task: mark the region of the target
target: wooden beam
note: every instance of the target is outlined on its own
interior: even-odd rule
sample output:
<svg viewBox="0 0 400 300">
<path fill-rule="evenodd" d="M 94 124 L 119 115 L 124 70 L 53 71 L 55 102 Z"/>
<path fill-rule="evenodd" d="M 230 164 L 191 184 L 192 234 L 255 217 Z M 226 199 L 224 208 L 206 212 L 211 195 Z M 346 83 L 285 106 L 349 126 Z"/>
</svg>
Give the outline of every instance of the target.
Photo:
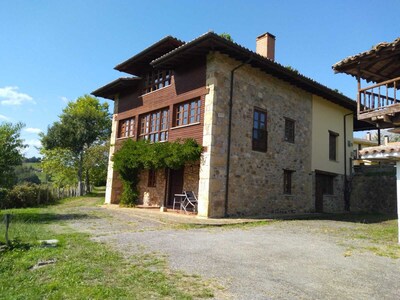
<svg viewBox="0 0 400 300">
<path fill-rule="evenodd" d="M 389 106 L 368 112 L 360 113 L 359 111 L 358 115 L 358 119 L 360 120 L 369 119 L 374 117 L 378 117 L 390 114 L 393 114 L 400 113 L 400 104 L 395 104 L 390 106 Z"/>
<path fill-rule="evenodd" d="M 390 80 L 390 78 L 383 75 L 377 74 L 373 72 L 365 70 L 366 69 L 362 69 L 361 72 L 362 73 L 372 76 L 373 76 L 384 79 L 385 80 Z"/>
</svg>

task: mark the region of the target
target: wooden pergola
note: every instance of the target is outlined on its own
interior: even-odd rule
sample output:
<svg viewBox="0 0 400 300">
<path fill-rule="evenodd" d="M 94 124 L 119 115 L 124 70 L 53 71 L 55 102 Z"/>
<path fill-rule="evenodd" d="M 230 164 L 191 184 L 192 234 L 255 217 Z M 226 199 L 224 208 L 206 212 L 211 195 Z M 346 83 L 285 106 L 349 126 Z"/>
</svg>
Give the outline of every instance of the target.
<svg viewBox="0 0 400 300">
<path fill-rule="evenodd" d="M 357 118 L 375 125 L 378 128 L 393 128 L 393 132 L 400 133 L 400 37 L 389 43 L 380 43 L 376 45 L 370 50 L 347 58 L 337 63 L 332 67 L 336 73 L 345 73 L 353 76 L 357 78 L 358 85 L 357 106 Z M 400 144 L 392 144 L 366 148 L 360 151 L 361 159 L 396 162 L 397 190 L 398 235 L 398 242 L 400 243 Z M 373 85 L 365 87 L 361 87 L 362 80 Z"/>
</svg>

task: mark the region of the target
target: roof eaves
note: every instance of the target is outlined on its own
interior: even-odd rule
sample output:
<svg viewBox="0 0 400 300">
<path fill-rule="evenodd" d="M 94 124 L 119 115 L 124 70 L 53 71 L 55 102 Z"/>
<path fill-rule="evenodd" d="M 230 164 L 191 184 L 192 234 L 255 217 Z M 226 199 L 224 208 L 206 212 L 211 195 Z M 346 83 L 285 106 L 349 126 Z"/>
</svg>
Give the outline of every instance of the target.
<svg viewBox="0 0 400 300">
<path fill-rule="evenodd" d="M 296 71 L 290 70 L 284 66 L 242 46 L 234 42 L 228 40 L 212 32 L 208 32 L 184 44 L 165 54 L 151 62 L 151 65 L 155 66 L 184 51 L 192 47 L 194 47 L 198 44 L 207 39 L 215 39 L 227 47 L 241 52 L 247 58 L 243 60 L 246 61 L 250 58 L 257 61 L 263 66 L 273 70 L 288 81 L 293 80 L 301 84 L 303 89 L 308 88 L 319 90 L 324 97 L 334 98 L 342 102 L 343 106 L 352 110 L 356 109 L 356 102 L 353 100 L 314 80 L 301 74 Z"/>
<path fill-rule="evenodd" d="M 93 95 L 99 97 L 107 98 L 108 99 L 113 100 L 110 96 L 109 98 L 109 93 L 112 89 L 117 87 L 120 86 L 124 86 L 128 87 L 134 83 L 135 82 L 142 79 L 139 77 L 121 77 L 99 88 L 92 92 L 90 93 Z"/>
<path fill-rule="evenodd" d="M 119 64 L 114 67 L 115 70 L 121 71 L 128 65 L 135 60 L 136 60 L 143 56 L 148 52 L 169 41 L 172 41 L 177 43 L 178 44 L 184 44 L 184 42 L 170 35 L 168 35 L 157 42 L 153 44 L 137 54 L 125 61 Z"/>
<path fill-rule="evenodd" d="M 396 39 L 392 42 L 383 42 L 379 43 L 374 46 L 370 50 L 359 53 L 355 55 L 350 56 L 336 63 L 332 66 L 332 69 L 336 72 L 334 73 L 344 72 L 344 69 L 350 66 L 359 62 L 359 60 L 369 56 L 376 55 L 383 50 L 390 48 L 393 50 L 400 46 L 400 37 Z"/>
</svg>

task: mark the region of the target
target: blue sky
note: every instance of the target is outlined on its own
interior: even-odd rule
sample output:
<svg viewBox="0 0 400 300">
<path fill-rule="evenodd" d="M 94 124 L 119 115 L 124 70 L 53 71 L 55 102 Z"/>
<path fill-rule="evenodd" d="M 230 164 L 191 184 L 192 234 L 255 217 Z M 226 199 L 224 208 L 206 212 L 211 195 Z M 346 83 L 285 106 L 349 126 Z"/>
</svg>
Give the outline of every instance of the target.
<svg viewBox="0 0 400 300">
<path fill-rule="evenodd" d="M 113 70 L 113 67 L 167 35 L 173 35 L 185 41 L 189 41 L 210 30 L 220 33 L 230 33 L 235 42 L 255 51 L 255 37 L 267 31 L 276 36 L 276 61 L 286 66 L 290 65 L 305 75 L 332 88 L 337 88 L 352 99 L 356 96 L 356 80 L 350 76 L 333 73 L 331 66 L 343 58 L 369 49 L 381 41 L 392 41 L 399 36 L 398 13 L 400 9 L 400 1 L 311 1 L 250 1 L 224 0 L 180 1 L 123 1 L 118 0 L 74 1 L 29 1 L 0 1 L 0 121 L 21 122 L 27 124 L 22 135 L 30 146 L 26 153 L 27 157 L 39 154 L 33 146 L 40 146 L 37 132 L 44 131 L 56 120 L 67 102 L 92 91 L 125 74 Z"/>
</svg>

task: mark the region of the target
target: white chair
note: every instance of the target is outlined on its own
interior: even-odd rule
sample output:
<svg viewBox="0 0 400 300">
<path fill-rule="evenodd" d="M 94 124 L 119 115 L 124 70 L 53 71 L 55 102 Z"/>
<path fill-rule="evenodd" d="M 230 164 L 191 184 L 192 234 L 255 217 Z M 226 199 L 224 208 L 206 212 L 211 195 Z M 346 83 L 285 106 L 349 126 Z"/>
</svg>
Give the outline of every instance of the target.
<svg viewBox="0 0 400 300">
<path fill-rule="evenodd" d="M 175 205 L 178 204 L 179 204 L 180 210 L 182 210 L 182 206 L 183 200 L 184 200 L 186 196 L 185 192 L 182 193 L 184 194 L 174 194 L 173 205 L 173 210 L 175 210 Z"/>
<path fill-rule="evenodd" d="M 197 209 L 198 201 L 193 191 L 188 191 L 184 192 L 185 196 L 181 204 L 181 209 L 182 209 L 187 213 L 188 208 L 190 208 L 193 212 L 197 212 Z"/>
</svg>

